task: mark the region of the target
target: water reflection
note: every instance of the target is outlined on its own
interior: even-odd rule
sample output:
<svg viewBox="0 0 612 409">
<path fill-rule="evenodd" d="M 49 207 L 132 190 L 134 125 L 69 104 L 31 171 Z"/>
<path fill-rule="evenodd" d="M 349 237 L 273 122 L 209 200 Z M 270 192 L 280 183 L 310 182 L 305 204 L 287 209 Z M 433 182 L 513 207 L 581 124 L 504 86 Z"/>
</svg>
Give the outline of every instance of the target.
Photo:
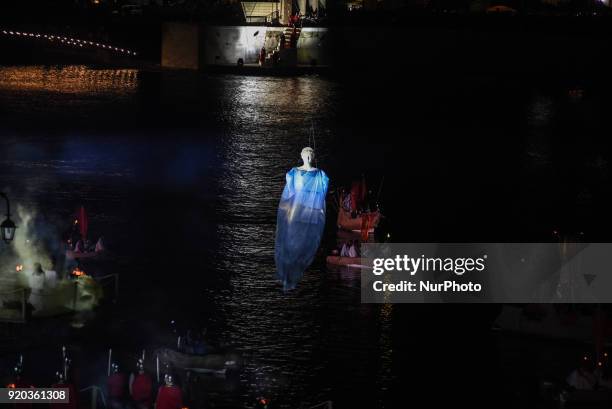
<svg viewBox="0 0 612 409">
<path fill-rule="evenodd" d="M 223 99 L 223 120 L 229 128 L 222 142 L 223 157 L 220 184 L 220 222 L 217 229 L 219 255 L 216 271 L 229 278 L 228 292 L 215 296 L 225 323 L 223 337 L 231 340 L 251 356 L 242 379 L 244 398 L 260 393 L 281 395 L 289 402 L 316 402 L 323 397 L 320 390 L 309 390 L 303 386 L 314 384 L 313 379 L 319 377 L 326 363 L 314 354 L 320 346 L 323 323 L 313 318 L 313 307 L 321 303 L 323 296 L 319 290 L 323 272 L 316 266 L 309 270 L 298 291 L 284 295 L 275 279 L 274 246 L 276 210 L 284 182 L 284 173 L 298 164 L 300 150 L 307 142 L 310 133 L 309 124 L 299 120 L 306 111 L 319 118 L 326 106 L 325 81 L 310 78 L 285 80 L 274 78 L 266 79 L 245 77 L 231 79 L 232 84 Z M 318 142 L 322 152 L 328 150 L 328 141 L 322 137 Z"/>
<path fill-rule="evenodd" d="M 36 91 L 45 92 L 56 92 L 78 94 L 118 93 L 127 93 L 132 92 L 136 89 L 138 82 L 138 71 L 133 69 L 92 69 L 84 66 L 51 67 L 43 66 L 29 66 L 25 67 L 5 67 L 1 69 L 0 82 L 0 90 Z"/>
</svg>

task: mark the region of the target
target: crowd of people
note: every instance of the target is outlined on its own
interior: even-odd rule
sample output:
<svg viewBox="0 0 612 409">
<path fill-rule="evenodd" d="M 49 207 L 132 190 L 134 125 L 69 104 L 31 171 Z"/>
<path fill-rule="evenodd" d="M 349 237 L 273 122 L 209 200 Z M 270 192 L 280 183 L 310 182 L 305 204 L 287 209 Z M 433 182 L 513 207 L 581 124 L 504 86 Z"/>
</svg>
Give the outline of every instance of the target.
<svg viewBox="0 0 612 409">
<path fill-rule="evenodd" d="M 112 409 L 158 409 L 183 409 L 183 391 L 176 383 L 172 374 L 166 374 L 160 385 L 156 388 L 157 381 L 145 370 L 143 359 L 138 359 L 135 372 L 128 374 L 122 371 L 117 363 L 113 363 L 103 391 L 108 407 Z M 56 380 L 49 386 L 38 386 L 43 387 L 69 389 L 69 403 L 49 403 L 49 409 L 78 409 L 81 403 L 81 397 L 84 401 L 84 396 L 79 394 L 79 390 L 71 375 L 73 372 L 70 366 L 71 360 L 65 356 L 63 368 L 56 372 Z M 21 357 L 13 370 L 13 376 L 6 388 L 34 388 L 37 387 L 27 380 L 23 373 L 23 361 Z M 30 409 L 32 404 L 16 404 L 14 408 Z"/>
<path fill-rule="evenodd" d="M 137 360 L 137 368 L 136 372 L 129 375 L 121 371 L 119 365 L 115 363 L 112 364 L 112 372 L 108 378 L 106 387 L 109 400 L 109 407 L 112 409 L 152 409 L 154 404 L 156 409 L 183 409 L 183 394 L 182 390 L 176 383 L 173 375 L 168 373 L 164 375 L 164 380 L 155 393 L 155 382 L 152 376 L 145 371 L 143 359 Z"/>
</svg>

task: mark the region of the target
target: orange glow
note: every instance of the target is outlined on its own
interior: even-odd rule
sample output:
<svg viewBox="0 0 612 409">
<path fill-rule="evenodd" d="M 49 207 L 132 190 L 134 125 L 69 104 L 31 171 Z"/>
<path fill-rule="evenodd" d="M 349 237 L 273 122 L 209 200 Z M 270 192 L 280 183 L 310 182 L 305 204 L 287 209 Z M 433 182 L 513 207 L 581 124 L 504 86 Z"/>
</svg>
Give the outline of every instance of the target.
<svg viewBox="0 0 612 409">
<path fill-rule="evenodd" d="M 16 264 L 16 272 L 20 272 L 23 271 L 23 266 L 22 264 L 18 264 L 17 266 Z"/>
<path fill-rule="evenodd" d="M 11 388 L 12 389 L 16 388 L 16 384 L 12 383 L 10 384 L 9 385 L 8 383 L 7 388 Z"/>
<path fill-rule="evenodd" d="M 77 267 L 72 271 L 72 275 L 76 277 L 84 276 L 86 275 L 85 272 Z"/>
</svg>

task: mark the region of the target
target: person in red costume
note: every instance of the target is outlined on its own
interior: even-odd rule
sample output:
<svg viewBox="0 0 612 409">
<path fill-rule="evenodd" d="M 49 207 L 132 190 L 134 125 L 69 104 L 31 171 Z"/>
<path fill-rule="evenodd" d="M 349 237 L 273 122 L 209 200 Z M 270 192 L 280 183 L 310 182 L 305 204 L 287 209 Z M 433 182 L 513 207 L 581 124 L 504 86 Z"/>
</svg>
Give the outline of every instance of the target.
<svg viewBox="0 0 612 409">
<path fill-rule="evenodd" d="M 174 383 L 172 375 L 166 374 L 164 378 L 166 384 L 159 388 L 158 394 L 156 402 L 156 409 L 182 409 L 183 398 L 181 389 L 177 386 Z"/>
<path fill-rule="evenodd" d="M 57 382 L 50 387 L 54 388 L 58 388 L 64 389 L 64 388 L 68 389 L 69 403 L 49 403 L 49 409 L 78 409 L 78 394 L 76 389 L 74 385 L 70 382 L 64 378 L 63 372 L 57 372 L 56 374 Z"/>
<path fill-rule="evenodd" d="M 150 375 L 145 372 L 143 360 L 139 358 L 137 365 L 138 369 L 138 373 L 134 378 L 131 384 L 131 396 L 135 406 L 138 409 L 148 409 L 152 407 L 153 385 L 153 381 Z"/>
<path fill-rule="evenodd" d="M 120 372 L 118 364 L 114 363 L 112 365 L 112 374 L 108 377 L 107 382 L 107 390 L 111 408 L 116 409 L 122 408 L 127 397 L 127 391 L 128 380 L 126 374 Z"/>
</svg>

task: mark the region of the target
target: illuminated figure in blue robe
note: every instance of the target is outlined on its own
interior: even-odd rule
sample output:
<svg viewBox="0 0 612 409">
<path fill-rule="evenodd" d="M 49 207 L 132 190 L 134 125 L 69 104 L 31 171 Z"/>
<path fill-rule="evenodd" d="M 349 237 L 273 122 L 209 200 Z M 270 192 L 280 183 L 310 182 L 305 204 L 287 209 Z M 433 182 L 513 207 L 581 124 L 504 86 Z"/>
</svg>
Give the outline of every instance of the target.
<svg viewBox="0 0 612 409">
<path fill-rule="evenodd" d="M 304 162 L 303 166 L 292 168 L 286 175 L 286 184 L 281 197 L 278 210 L 275 249 L 275 259 L 278 276 L 285 290 L 294 289 L 306 270 L 313 260 L 319 246 L 325 226 L 326 198 L 329 183 L 329 179 L 325 172 L 312 166 L 314 158 L 313 148 L 305 147 L 300 154 Z"/>
</svg>

